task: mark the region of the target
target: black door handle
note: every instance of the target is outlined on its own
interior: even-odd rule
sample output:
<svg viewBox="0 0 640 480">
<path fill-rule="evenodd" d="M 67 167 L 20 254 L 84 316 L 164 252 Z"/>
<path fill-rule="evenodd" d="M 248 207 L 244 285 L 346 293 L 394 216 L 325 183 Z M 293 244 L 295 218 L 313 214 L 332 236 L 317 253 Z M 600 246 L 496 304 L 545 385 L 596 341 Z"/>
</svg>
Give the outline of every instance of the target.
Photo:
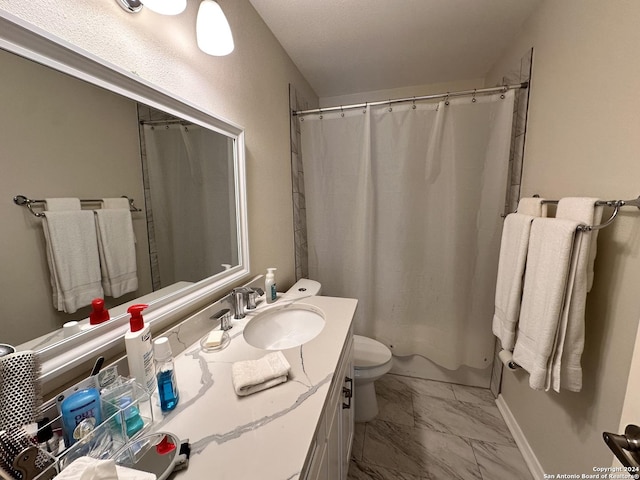
<svg viewBox="0 0 640 480">
<path fill-rule="evenodd" d="M 625 433 L 622 435 L 605 432 L 603 434 L 603 438 L 605 442 L 621 463 L 628 469 L 630 474 L 640 474 L 640 427 L 630 424 L 625 429 Z"/>
</svg>

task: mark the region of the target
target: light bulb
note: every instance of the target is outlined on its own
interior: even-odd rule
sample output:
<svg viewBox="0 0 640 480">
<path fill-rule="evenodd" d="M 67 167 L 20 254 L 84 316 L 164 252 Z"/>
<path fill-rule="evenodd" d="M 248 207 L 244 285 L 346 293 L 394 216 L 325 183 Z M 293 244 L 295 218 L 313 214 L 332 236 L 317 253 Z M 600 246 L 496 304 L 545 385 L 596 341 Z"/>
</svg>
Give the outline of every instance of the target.
<svg viewBox="0 0 640 480">
<path fill-rule="evenodd" d="M 186 6 L 186 0 L 140 0 L 143 5 L 148 8 L 154 12 L 165 15 L 176 15 L 181 13 L 185 10 Z"/>
<path fill-rule="evenodd" d="M 196 34 L 198 47 L 204 52 L 210 55 L 219 56 L 227 55 L 233 51 L 234 47 L 234 43 L 232 33 L 228 22 L 220 6 L 214 0 L 203 0 L 200 5 L 197 17 L 196 28 Z"/>
</svg>

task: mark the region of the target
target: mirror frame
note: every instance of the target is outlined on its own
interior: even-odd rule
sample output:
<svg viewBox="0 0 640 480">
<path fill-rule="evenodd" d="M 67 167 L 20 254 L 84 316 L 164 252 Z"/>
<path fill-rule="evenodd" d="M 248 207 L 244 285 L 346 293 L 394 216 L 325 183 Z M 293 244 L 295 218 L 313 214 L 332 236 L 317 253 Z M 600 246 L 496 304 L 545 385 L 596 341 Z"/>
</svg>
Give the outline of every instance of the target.
<svg viewBox="0 0 640 480">
<path fill-rule="evenodd" d="M 235 146 L 234 170 L 235 174 L 237 229 L 239 263 L 231 268 L 152 302 L 145 312 L 145 322 L 150 324 L 152 332 L 158 332 L 177 322 L 196 309 L 215 300 L 233 285 L 248 277 L 250 273 L 247 216 L 245 150 L 243 128 L 170 93 L 135 75 L 12 15 L 0 9 L 0 48 L 144 104 L 151 106 L 215 131 L 233 139 Z M 128 314 L 117 315 L 109 321 L 37 350 L 42 364 L 42 380 L 45 392 L 53 389 L 46 384 L 57 383 L 56 378 L 110 350 L 119 347 L 124 350 L 123 336 L 128 329 Z"/>
</svg>

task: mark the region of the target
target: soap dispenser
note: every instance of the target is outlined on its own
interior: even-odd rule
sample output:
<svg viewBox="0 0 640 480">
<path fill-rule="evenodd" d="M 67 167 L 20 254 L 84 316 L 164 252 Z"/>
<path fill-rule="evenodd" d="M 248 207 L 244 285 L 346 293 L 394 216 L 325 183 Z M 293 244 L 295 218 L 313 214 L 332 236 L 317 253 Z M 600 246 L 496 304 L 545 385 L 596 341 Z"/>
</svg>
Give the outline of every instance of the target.
<svg viewBox="0 0 640 480">
<path fill-rule="evenodd" d="M 277 289 L 275 276 L 276 268 L 267 268 L 267 273 L 265 279 L 265 287 L 266 299 L 267 303 L 273 303 L 277 298 Z"/>
<path fill-rule="evenodd" d="M 129 307 L 127 311 L 131 315 L 130 322 L 130 329 L 125 335 L 125 345 L 129 367 L 130 377 L 135 379 L 137 383 L 144 387 L 150 394 L 154 392 L 156 387 L 156 381 L 154 371 L 153 347 L 151 339 L 150 327 L 145 325 L 141 312 L 149 306 L 145 304 L 136 304 Z"/>
</svg>

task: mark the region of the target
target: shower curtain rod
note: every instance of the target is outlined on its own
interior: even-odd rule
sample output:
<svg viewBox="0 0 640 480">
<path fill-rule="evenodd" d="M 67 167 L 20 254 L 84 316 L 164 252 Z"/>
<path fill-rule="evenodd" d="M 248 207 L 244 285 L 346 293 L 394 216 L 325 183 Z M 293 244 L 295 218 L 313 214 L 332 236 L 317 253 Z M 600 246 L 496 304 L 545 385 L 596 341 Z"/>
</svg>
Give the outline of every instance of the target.
<svg viewBox="0 0 640 480">
<path fill-rule="evenodd" d="M 300 116 L 317 113 L 324 113 L 334 111 L 339 111 L 358 108 L 366 108 L 372 106 L 387 105 L 425 100 L 429 100 L 443 98 L 449 98 L 463 96 L 487 94 L 501 92 L 506 92 L 507 90 L 527 88 L 530 82 L 522 82 L 522 83 L 479 89 L 468 90 L 421 96 L 409 97 L 394 99 L 390 99 L 385 101 L 369 102 L 347 105 L 314 109 L 297 111 L 292 112 L 294 116 Z"/>
<path fill-rule="evenodd" d="M 142 119 L 139 123 L 142 125 L 164 125 L 179 124 L 185 126 L 189 126 L 193 125 L 193 123 L 186 120 L 178 119 L 174 119 L 176 120 L 151 120 L 147 121 Z"/>
</svg>

